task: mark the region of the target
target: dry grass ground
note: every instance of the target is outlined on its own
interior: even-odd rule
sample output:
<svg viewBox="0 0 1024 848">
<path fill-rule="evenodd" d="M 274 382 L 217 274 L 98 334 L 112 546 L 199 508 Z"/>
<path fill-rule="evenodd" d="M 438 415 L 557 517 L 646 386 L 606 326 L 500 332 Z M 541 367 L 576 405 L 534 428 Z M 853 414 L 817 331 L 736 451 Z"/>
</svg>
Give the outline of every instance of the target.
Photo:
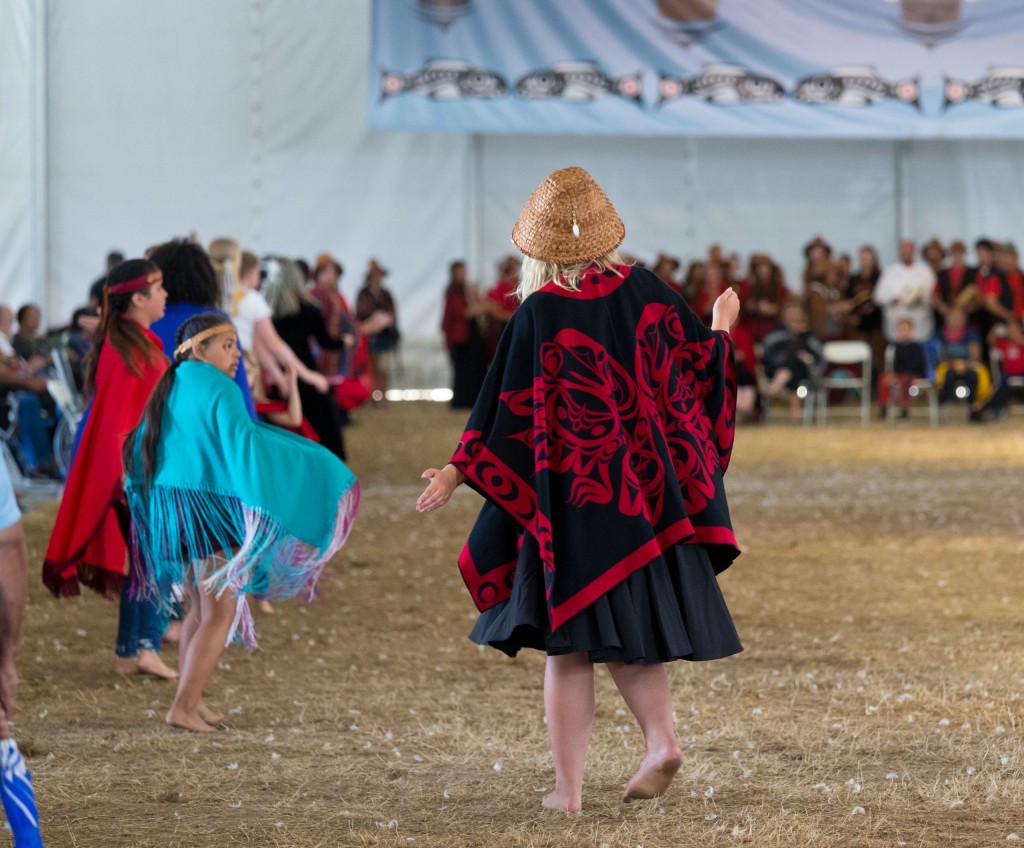
<svg viewBox="0 0 1024 848">
<path fill-rule="evenodd" d="M 437 405 L 401 404 L 363 412 L 347 438 L 365 489 L 361 516 L 320 602 L 307 608 L 291 603 L 258 620 L 263 651 L 226 653 L 208 699 L 228 714 L 228 727 L 210 738 L 172 731 L 162 721 L 173 687 L 153 680 L 116 678 L 109 673 L 116 607 L 93 596 L 57 602 L 33 578 L 16 730 L 34 774 L 49 847 L 62 846 L 629 846 L 981 846 L 1024 842 L 1024 647 L 1021 504 L 1024 447 L 1020 418 L 992 426 L 742 429 L 728 483 L 733 514 L 746 553 L 721 580 L 747 652 L 717 664 L 672 666 L 678 728 L 687 761 L 665 800 L 622 806 L 618 795 L 641 755 L 642 739 L 603 672 L 582 815 L 541 812 L 538 799 L 552 780 L 542 712 L 542 658 L 533 654 L 512 662 L 466 641 L 474 611 L 453 563 L 479 504 L 475 494 L 461 490 L 445 510 L 430 517 L 413 512 L 421 468 L 445 461 L 464 418 Z M 47 504 L 26 517 L 36 573 L 55 511 Z"/>
</svg>

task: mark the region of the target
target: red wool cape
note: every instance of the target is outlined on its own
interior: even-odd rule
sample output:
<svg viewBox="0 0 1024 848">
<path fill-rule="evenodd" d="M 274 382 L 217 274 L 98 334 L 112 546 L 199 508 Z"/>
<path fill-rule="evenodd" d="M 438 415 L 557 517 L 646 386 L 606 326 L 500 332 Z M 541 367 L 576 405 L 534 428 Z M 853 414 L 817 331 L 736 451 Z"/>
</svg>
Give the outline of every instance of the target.
<svg viewBox="0 0 1024 848">
<path fill-rule="evenodd" d="M 580 292 L 571 292 L 551 283 L 527 298 L 509 322 L 452 462 L 486 501 L 459 559 L 460 570 L 478 609 L 484 610 L 510 597 L 523 532 L 535 537 L 542 558 L 550 626 L 555 629 L 676 543 L 705 544 L 717 574 L 738 556 L 723 485 L 734 437 L 736 381 L 731 335 L 708 330 L 681 297 L 648 270 L 621 266 L 616 273 L 596 270 L 582 279 Z"/>
<path fill-rule="evenodd" d="M 69 474 L 43 567 L 43 582 L 56 596 L 79 595 L 79 582 L 105 595 L 117 594 L 125 577 L 127 549 L 114 505 L 123 500 L 121 450 L 126 436 L 138 423 L 150 394 L 169 364 L 159 338 L 147 329 L 143 328 L 147 340 L 152 346 L 151 362 L 136 352 L 134 361 L 140 377 L 135 376 L 107 339 L 101 351 L 96 374 L 96 390 L 80 444 Z"/>
</svg>

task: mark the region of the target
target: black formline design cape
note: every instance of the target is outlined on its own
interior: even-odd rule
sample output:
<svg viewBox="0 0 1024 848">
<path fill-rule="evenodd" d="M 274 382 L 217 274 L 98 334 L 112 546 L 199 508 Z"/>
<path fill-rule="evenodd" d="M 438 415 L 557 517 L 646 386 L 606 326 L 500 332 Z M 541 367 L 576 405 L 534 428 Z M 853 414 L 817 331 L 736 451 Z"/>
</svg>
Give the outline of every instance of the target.
<svg viewBox="0 0 1024 848">
<path fill-rule="evenodd" d="M 716 574 L 728 567 L 738 554 L 723 486 L 734 438 L 736 379 L 731 336 L 705 327 L 680 297 L 647 269 L 619 266 L 618 273 L 594 268 L 576 293 L 551 283 L 527 298 L 507 326 L 452 462 L 486 501 L 459 559 L 460 570 L 477 607 L 482 611 L 510 597 L 523 532 L 537 539 L 542 561 L 550 626 L 555 629 L 676 543 L 705 544 Z"/>
</svg>

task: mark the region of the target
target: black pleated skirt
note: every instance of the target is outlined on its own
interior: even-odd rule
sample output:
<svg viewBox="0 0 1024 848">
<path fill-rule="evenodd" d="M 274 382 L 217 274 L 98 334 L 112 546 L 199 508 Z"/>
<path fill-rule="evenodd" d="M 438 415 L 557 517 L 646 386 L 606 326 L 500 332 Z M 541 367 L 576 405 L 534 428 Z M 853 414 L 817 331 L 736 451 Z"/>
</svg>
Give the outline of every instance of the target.
<svg viewBox="0 0 1024 848">
<path fill-rule="evenodd" d="M 527 534 L 521 547 L 511 598 L 481 613 L 469 639 L 478 644 L 494 647 L 513 657 L 523 648 L 532 648 L 556 655 L 585 651 L 592 662 L 659 663 L 675 660 L 708 661 L 740 653 L 742 647 L 704 546 L 697 544 L 677 544 L 637 571 L 554 631 L 550 629 L 544 590 L 542 566 L 536 542 Z"/>
</svg>

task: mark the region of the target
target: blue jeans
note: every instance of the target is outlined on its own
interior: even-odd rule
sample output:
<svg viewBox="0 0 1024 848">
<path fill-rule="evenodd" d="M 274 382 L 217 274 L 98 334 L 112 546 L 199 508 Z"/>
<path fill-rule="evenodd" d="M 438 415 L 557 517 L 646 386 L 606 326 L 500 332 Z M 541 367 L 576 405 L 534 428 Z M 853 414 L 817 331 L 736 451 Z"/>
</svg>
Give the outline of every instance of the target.
<svg viewBox="0 0 1024 848">
<path fill-rule="evenodd" d="M 160 598 L 153 596 L 142 598 L 133 598 L 129 578 L 125 581 L 120 594 L 120 614 L 115 652 L 117 657 L 126 658 L 136 657 L 141 650 L 159 652 L 165 625 L 160 609 Z"/>
<path fill-rule="evenodd" d="M 16 392 L 18 406 L 18 420 L 21 443 L 26 464 L 30 470 L 35 470 L 53 458 L 51 437 L 43 421 L 41 413 L 42 407 L 40 398 L 35 392 L 24 390 Z"/>
</svg>

